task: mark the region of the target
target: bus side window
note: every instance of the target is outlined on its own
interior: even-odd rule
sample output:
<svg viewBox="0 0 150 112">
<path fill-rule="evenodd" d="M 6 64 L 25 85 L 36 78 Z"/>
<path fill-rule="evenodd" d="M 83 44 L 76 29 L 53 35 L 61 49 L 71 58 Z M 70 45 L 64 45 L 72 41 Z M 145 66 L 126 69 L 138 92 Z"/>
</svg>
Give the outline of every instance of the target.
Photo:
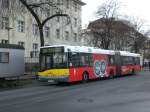
<svg viewBox="0 0 150 112">
<path fill-rule="evenodd" d="M 85 60 L 85 56 L 83 55 L 81 55 L 80 60 L 80 66 L 85 66 L 86 61 Z"/>
<path fill-rule="evenodd" d="M 127 60 L 125 56 L 123 56 L 121 57 L 122 63 L 122 65 L 125 65 L 123 66 L 127 65 Z"/>
<path fill-rule="evenodd" d="M 138 64 L 137 63 L 136 57 L 134 57 L 134 65 Z"/>
<path fill-rule="evenodd" d="M 127 56 L 123 56 L 123 65 L 128 65 L 129 63 L 129 58 Z"/>
<path fill-rule="evenodd" d="M 140 58 L 139 57 L 135 57 L 135 63 L 136 65 L 140 65 Z"/>
<path fill-rule="evenodd" d="M 80 56 L 80 66 L 92 66 L 92 55 L 88 53 L 83 53 L 85 54 L 81 53 Z"/>
<path fill-rule="evenodd" d="M 113 55 L 109 55 L 108 58 L 109 64 L 111 65 L 115 64 L 114 60 L 114 56 Z"/>
<path fill-rule="evenodd" d="M 128 56 L 122 56 L 122 64 L 125 65 L 132 65 L 136 64 L 136 59 L 134 57 Z"/>
<path fill-rule="evenodd" d="M 72 57 L 70 63 L 72 63 L 72 67 L 78 67 L 79 65 L 80 60 L 79 55 L 79 53 L 72 53 Z"/>
<path fill-rule="evenodd" d="M 68 60 L 71 61 L 72 61 L 72 52 L 68 52 Z"/>
<path fill-rule="evenodd" d="M 133 65 L 134 63 L 133 57 L 128 57 L 128 64 Z"/>
<path fill-rule="evenodd" d="M 92 55 L 93 54 L 88 54 L 88 64 L 89 66 L 93 66 Z"/>
</svg>

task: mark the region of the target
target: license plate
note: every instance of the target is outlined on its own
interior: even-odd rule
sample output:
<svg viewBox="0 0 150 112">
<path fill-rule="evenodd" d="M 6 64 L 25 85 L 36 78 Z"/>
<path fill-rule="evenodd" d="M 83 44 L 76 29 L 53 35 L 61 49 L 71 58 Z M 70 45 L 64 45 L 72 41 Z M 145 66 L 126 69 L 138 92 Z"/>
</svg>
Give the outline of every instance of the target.
<svg viewBox="0 0 150 112">
<path fill-rule="evenodd" d="M 48 80 L 49 83 L 53 83 L 55 81 L 53 80 Z"/>
</svg>

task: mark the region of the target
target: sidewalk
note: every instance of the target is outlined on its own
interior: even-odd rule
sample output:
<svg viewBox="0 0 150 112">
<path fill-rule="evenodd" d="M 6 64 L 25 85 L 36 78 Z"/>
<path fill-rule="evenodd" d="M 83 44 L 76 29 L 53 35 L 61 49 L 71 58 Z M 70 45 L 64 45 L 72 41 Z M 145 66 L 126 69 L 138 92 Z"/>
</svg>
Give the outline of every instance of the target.
<svg viewBox="0 0 150 112">
<path fill-rule="evenodd" d="M 143 67 L 142 70 L 146 71 L 150 71 L 149 67 Z"/>
<path fill-rule="evenodd" d="M 23 74 L 25 75 L 18 76 L 8 77 L 4 79 L 7 80 L 11 80 L 9 81 L 14 80 L 23 80 L 36 79 L 37 77 L 37 75 L 35 74 Z"/>
<path fill-rule="evenodd" d="M 19 77 L 19 80 L 25 80 L 32 79 L 36 79 L 37 78 L 37 74 L 33 73 L 27 73 Z"/>
</svg>

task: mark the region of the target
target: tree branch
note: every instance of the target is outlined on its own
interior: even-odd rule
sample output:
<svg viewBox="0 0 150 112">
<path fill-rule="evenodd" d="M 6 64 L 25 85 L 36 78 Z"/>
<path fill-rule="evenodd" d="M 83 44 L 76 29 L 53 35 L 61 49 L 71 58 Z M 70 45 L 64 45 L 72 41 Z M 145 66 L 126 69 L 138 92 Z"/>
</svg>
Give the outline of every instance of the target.
<svg viewBox="0 0 150 112">
<path fill-rule="evenodd" d="M 41 25 L 41 22 L 38 16 L 28 4 L 26 1 L 27 0 L 19 0 L 24 6 L 25 4 L 25 6 L 28 10 L 35 18 L 37 22 L 37 23 Z"/>
<path fill-rule="evenodd" d="M 68 19 L 68 21 L 66 25 L 70 24 L 71 22 L 71 20 L 68 14 L 57 14 L 53 15 L 47 18 L 42 22 L 42 26 L 44 26 L 46 22 L 53 18 L 60 16 L 63 17 L 67 17 Z"/>
</svg>

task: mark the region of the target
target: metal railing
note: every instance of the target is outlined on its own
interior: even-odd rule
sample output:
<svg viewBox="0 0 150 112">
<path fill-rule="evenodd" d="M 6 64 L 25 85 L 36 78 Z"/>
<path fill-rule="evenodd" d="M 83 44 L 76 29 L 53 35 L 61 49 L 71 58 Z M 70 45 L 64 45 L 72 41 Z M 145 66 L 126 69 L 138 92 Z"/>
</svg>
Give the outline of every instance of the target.
<svg viewBox="0 0 150 112">
<path fill-rule="evenodd" d="M 37 73 L 38 72 L 40 67 L 39 64 L 39 58 L 37 57 L 33 58 L 29 57 L 25 57 L 25 73 L 28 73 L 26 74 L 30 73 L 34 74 L 32 73 Z"/>
</svg>

